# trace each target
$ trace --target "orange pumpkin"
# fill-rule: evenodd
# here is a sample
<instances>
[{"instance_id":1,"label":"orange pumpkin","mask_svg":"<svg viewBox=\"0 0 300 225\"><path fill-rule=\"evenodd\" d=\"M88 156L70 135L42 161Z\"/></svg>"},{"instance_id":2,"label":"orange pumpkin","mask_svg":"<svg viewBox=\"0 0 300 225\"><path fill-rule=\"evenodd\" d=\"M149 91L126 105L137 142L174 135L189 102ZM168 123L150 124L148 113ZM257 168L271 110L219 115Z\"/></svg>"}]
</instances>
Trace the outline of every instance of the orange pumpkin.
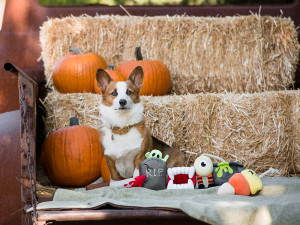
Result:
<instances>
[{"instance_id":1,"label":"orange pumpkin","mask_svg":"<svg viewBox=\"0 0 300 225\"><path fill-rule=\"evenodd\" d=\"M96 129L86 126L79 125L78 118L74 117L70 119L70 127L60 129L50 134L45 141L42 148L41 158L44 169L50 180L56 185L65 186L82 187L87 185L99 178L101 175L101 166L103 155L102 155L98 131Z\"/></svg>"},{"instance_id":2,"label":"orange pumpkin","mask_svg":"<svg viewBox=\"0 0 300 225\"><path fill-rule=\"evenodd\" d=\"M126 80L120 72L116 70L113 69L115 68L111 65L110 64L106 70L105 70L111 77L114 81L124 81ZM98 87L96 78L95 77L94 86L95 93L101 94L101 92Z\"/></svg>"},{"instance_id":3,"label":"orange pumpkin","mask_svg":"<svg viewBox=\"0 0 300 225\"><path fill-rule=\"evenodd\" d=\"M110 182L110 172L108 167L107 164L105 157L102 158L101 167L101 175L105 183L106 182Z\"/></svg>"},{"instance_id":4,"label":"orange pumpkin","mask_svg":"<svg viewBox=\"0 0 300 225\"><path fill-rule=\"evenodd\" d=\"M83 54L79 49L75 48L71 48L70 51L74 53L65 55L56 62L54 66L53 77L52 75L54 85L57 90L62 93L73 93L90 92L94 92L94 81L96 76L96 72L98 68L107 69L107 64L103 58L100 55L91 53Z\"/></svg>"},{"instance_id":5,"label":"orange pumpkin","mask_svg":"<svg viewBox=\"0 0 300 225\"><path fill-rule=\"evenodd\" d=\"M143 58L141 52L141 48L137 46L135 53L136 57L136 61L129 61L119 65L116 69L127 79L133 69L137 66L142 66L144 73L144 81L143 86L140 93L142 95L151 95L156 96L163 95L167 94L171 86L171 80L170 73L166 65L160 61L156 60L147 60L143 61Z\"/></svg>"}]
</instances>

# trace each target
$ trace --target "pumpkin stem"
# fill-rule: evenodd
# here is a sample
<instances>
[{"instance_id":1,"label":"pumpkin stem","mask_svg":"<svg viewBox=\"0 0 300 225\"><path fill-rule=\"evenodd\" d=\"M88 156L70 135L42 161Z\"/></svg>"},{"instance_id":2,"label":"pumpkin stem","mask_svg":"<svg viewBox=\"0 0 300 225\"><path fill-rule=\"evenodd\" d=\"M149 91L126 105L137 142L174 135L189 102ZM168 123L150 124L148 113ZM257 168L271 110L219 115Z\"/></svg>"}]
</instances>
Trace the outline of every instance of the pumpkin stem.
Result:
<instances>
[{"instance_id":1,"label":"pumpkin stem","mask_svg":"<svg viewBox=\"0 0 300 225\"><path fill-rule=\"evenodd\" d=\"M71 117L70 120L70 126L80 125L79 124L79 120L77 116L73 116L75 117Z\"/></svg>"},{"instance_id":2,"label":"pumpkin stem","mask_svg":"<svg viewBox=\"0 0 300 225\"><path fill-rule=\"evenodd\" d=\"M107 69L110 70L114 70L114 66L110 65L109 65Z\"/></svg>"},{"instance_id":3,"label":"pumpkin stem","mask_svg":"<svg viewBox=\"0 0 300 225\"><path fill-rule=\"evenodd\" d=\"M136 46L135 52L136 60L138 61L143 60L143 57L141 52L141 48L139 45L137 48Z\"/></svg>"},{"instance_id":4,"label":"pumpkin stem","mask_svg":"<svg viewBox=\"0 0 300 225\"><path fill-rule=\"evenodd\" d=\"M73 54L77 54L82 55L83 53L79 48L71 47L69 50L69 51L75 53Z\"/></svg>"}]
</instances>

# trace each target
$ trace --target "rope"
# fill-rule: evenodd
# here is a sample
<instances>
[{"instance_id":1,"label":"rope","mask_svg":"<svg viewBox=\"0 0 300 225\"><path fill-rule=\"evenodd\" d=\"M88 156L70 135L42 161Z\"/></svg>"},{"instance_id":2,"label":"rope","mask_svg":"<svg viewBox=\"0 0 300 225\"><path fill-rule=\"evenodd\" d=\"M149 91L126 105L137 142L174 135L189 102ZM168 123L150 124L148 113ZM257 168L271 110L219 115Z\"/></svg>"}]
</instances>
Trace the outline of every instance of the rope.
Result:
<instances>
[{"instance_id":1,"label":"rope","mask_svg":"<svg viewBox=\"0 0 300 225\"><path fill-rule=\"evenodd\" d=\"M224 162L226 161L222 158L211 154L206 153L202 154L204 155L211 158L216 159L214 160L219 160L220 162Z\"/></svg>"},{"instance_id":2,"label":"rope","mask_svg":"<svg viewBox=\"0 0 300 225\"><path fill-rule=\"evenodd\" d=\"M277 176L280 176L281 174L278 170L271 167L270 168L259 176L259 178L262 178L268 176L275 176L273 177Z\"/></svg>"},{"instance_id":3,"label":"rope","mask_svg":"<svg viewBox=\"0 0 300 225\"><path fill-rule=\"evenodd\" d=\"M221 162L224 162L227 161L222 158L211 154L205 153L201 154L204 155L208 157L212 158ZM197 153L186 150L186 151L183 152L190 154L198 155L200 153Z\"/></svg>"}]
</instances>

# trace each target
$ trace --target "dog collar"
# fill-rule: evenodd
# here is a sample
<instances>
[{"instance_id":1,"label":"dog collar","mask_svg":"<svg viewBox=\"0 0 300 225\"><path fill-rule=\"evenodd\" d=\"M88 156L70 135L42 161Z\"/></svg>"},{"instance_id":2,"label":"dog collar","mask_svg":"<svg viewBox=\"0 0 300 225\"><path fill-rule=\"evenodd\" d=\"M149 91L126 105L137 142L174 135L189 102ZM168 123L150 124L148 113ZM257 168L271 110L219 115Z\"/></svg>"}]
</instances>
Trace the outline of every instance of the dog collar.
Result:
<instances>
[{"instance_id":1,"label":"dog collar","mask_svg":"<svg viewBox=\"0 0 300 225\"><path fill-rule=\"evenodd\" d=\"M130 130L131 128L143 125L146 122L143 120L138 123L131 125L125 126L121 128L122 127L113 127L112 126L111 131L113 134L122 135L127 134Z\"/></svg>"}]
</instances>

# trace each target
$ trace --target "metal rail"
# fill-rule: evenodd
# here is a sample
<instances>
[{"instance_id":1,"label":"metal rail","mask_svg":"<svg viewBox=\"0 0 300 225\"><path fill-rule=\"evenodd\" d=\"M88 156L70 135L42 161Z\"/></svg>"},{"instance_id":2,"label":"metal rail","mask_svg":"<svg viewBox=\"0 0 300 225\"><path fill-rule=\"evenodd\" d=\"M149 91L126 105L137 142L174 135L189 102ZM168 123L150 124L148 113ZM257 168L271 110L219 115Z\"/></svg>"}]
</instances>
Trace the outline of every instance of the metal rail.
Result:
<instances>
[{"instance_id":1,"label":"metal rail","mask_svg":"<svg viewBox=\"0 0 300 225\"><path fill-rule=\"evenodd\" d=\"M24 213L22 218L23 224L31 224L31 221L35 222L37 219L37 214L36 209L37 205L36 186L36 114L37 84L35 81L13 64L9 63L4 63L4 69L18 76L19 97L20 101L21 123L21 140L20 144L21 154L21 195L22 203L26 208L30 205L33 207L32 220L29 217Z\"/></svg>"},{"instance_id":2,"label":"metal rail","mask_svg":"<svg viewBox=\"0 0 300 225\"><path fill-rule=\"evenodd\" d=\"M106 210L85 210L51 211L42 211L38 213L38 222L47 221L81 221L104 220L124 220L128 219L132 220L134 219L153 220L169 218L176 219L193 219L185 214L185 213L177 211L171 211L152 209L125 209L121 210L115 209L108 209Z\"/></svg>"}]
</instances>

